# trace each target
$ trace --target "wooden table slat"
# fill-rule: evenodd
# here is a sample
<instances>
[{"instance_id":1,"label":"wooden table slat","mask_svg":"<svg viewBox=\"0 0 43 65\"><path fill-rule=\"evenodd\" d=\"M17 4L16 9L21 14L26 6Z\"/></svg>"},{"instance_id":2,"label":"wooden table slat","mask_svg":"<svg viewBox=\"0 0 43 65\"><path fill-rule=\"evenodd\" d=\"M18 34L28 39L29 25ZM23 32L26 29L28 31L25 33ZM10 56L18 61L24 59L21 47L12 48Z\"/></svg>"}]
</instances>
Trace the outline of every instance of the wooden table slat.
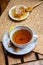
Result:
<instances>
[{"instance_id":1,"label":"wooden table slat","mask_svg":"<svg viewBox=\"0 0 43 65\"><path fill-rule=\"evenodd\" d=\"M38 53L39 59L43 59L43 55L39 54Z\"/></svg>"},{"instance_id":2,"label":"wooden table slat","mask_svg":"<svg viewBox=\"0 0 43 65\"><path fill-rule=\"evenodd\" d=\"M24 62L35 60L36 60L35 53L33 52L30 53L24 56Z\"/></svg>"},{"instance_id":3,"label":"wooden table slat","mask_svg":"<svg viewBox=\"0 0 43 65\"><path fill-rule=\"evenodd\" d=\"M0 65L5 65L5 59L2 46L2 43L0 43Z\"/></svg>"},{"instance_id":4,"label":"wooden table slat","mask_svg":"<svg viewBox=\"0 0 43 65\"><path fill-rule=\"evenodd\" d=\"M38 61L42 64L40 65L43 65L43 60Z\"/></svg>"},{"instance_id":5,"label":"wooden table slat","mask_svg":"<svg viewBox=\"0 0 43 65\"><path fill-rule=\"evenodd\" d=\"M8 57L8 61L9 65L14 64L21 63L21 59L16 57L17 58L9 56Z\"/></svg>"},{"instance_id":6,"label":"wooden table slat","mask_svg":"<svg viewBox=\"0 0 43 65\"><path fill-rule=\"evenodd\" d=\"M36 62L31 62L19 64L20 65L40 65L42 64L38 61L34 61Z\"/></svg>"}]
</instances>

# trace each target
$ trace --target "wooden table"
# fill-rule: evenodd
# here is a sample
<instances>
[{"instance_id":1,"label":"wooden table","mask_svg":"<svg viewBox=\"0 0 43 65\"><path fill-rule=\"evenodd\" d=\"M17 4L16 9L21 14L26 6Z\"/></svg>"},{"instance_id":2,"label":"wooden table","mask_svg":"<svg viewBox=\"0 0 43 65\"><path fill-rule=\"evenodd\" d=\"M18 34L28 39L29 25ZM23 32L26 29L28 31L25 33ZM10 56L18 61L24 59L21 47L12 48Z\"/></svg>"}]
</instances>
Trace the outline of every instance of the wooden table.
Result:
<instances>
[{"instance_id":1,"label":"wooden table","mask_svg":"<svg viewBox=\"0 0 43 65\"><path fill-rule=\"evenodd\" d=\"M10 8L14 5L17 4L21 4L22 3L23 5L22 0L18 1L20 0L17 0L13 1L15 0L10 0L10 1L7 7L3 13L2 14L0 18L0 27L1 25L0 31L1 29L0 36L0 65L37 65L35 64L39 65L43 65L43 55L37 53L32 51L32 52L29 53L25 55L21 56L12 55L6 51L2 44L2 38L4 33L8 28L9 30L9 28L12 24L15 25L16 24L17 25L21 24L22 25L21 21L20 23L16 23L12 20L9 18L7 14L8 14L9 8ZM29 3L31 3L31 6L32 6L40 0L32 0L34 1L30 0L29 1ZM24 0L25 6L26 4L25 1L28 3L28 0L25 0ZM23 25L25 25L24 22L23 20ZM27 3L27 7L28 5ZM16 1L17 1L17 2L16 3ZM15 2L15 3L14 4L14 2ZM34 2L34 3L33 4L33 2ZM31 17L31 14L30 15ZM5 18L5 16L6 16L6 17ZM25 21L26 21L26 20L25 19ZM7 27L7 25L8 25L8 26ZM2 35L1 36L1 34L2 34ZM29 5L30 5L30 4L29 4Z\"/></svg>"},{"instance_id":2,"label":"wooden table","mask_svg":"<svg viewBox=\"0 0 43 65\"><path fill-rule=\"evenodd\" d=\"M32 52L27 54L23 56L17 56L9 54L3 47L1 42L0 44L0 65L37 65L35 64L39 65L43 65L43 55L41 55L32 51Z\"/></svg>"},{"instance_id":3,"label":"wooden table","mask_svg":"<svg viewBox=\"0 0 43 65\"><path fill-rule=\"evenodd\" d=\"M0 6L1 12L0 10L1 14L5 9L9 1L10 0L0 0Z\"/></svg>"}]
</instances>

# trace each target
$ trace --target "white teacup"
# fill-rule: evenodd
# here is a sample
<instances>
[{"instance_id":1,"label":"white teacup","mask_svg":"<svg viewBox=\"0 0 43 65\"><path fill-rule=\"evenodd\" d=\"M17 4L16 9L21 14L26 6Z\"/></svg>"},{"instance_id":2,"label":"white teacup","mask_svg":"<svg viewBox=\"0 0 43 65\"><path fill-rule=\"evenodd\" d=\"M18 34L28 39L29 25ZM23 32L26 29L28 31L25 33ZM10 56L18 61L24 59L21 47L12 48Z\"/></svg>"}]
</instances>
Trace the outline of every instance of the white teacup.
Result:
<instances>
[{"instance_id":1,"label":"white teacup","mask_svg":"<svg viewBox=\"0 0 43 65\"><path fill-rule=\"evenodd\" d=\"M15 47L23 48L27 46L28 44L33 43L36 39L37 41L38 36L34 34L34 31L30 28L26 26L17 26L13 28L10 33L10 39L13 45L17 46ZM19 30L22 30L20 29L24 29L29 31L32 36L31 40L26 43L22 44L19 44L13 41L12 37L15 32Z\"/></svg>"}]
</instances>

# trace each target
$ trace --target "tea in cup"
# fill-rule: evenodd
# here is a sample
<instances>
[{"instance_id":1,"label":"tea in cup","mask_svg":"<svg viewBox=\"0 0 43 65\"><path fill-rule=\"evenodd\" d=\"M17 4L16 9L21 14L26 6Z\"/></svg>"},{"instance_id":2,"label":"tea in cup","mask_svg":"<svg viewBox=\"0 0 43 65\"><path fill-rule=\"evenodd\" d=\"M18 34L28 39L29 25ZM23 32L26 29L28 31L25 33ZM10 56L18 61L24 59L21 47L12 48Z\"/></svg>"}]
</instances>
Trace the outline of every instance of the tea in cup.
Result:
<instances>
[{"instance_id":1,"label":"tea in cup","mask_svg":"<svg viewBox=\"0 0 43 65\"><path fill-rule=\"evenodd\" d=\"M10 33L10 39L13 45L17 46L15 47L23 48L27 46L29 44L33 42L33 40L37 39L38 36L33 34L33 30L30 28L26 26L16 26L15 29L14 27Z\"/></svg>"}]
</instances>

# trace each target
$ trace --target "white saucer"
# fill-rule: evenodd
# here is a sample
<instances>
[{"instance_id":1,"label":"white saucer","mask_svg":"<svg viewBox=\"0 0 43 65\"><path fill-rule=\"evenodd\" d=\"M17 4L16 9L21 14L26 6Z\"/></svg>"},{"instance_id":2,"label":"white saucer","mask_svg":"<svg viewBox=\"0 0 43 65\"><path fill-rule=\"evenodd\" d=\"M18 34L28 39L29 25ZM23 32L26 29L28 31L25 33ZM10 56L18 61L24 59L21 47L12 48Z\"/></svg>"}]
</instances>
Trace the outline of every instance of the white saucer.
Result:
<instances>
[{"instance_id":1,"label":"white saucer","mask_svg":"<svg viewBox=\"0 0 43 65\"><path fill-rule=\"evenodd\" d=\"M33 40L35 41L29 44L29 45L22 49L21 50L21 51L16 52L15 53L14 48L8 47L9 43L10 43L10 39L8 35L8 31L7 33L6 31L3 37L3 38L2 42L4 43L2 43L4 47L9 53L17 55L22 55L26 54L30 52L35 48L37 39L35 40Z\"/></svg>"},{"instance_id":2,"label":"white saucer","mask_svg":"<svg viewBox=\"0 0 43 65\"><path fill-rule=\"evenodd\" d=\"M12 10L16 8L15 7L19 6L23 6L25 8L27 7L23 5L16 5L18 6L13 6L9 11L9 17L14 20L20 21L25 19L29 16L29 12L27 12L26 16L25 16L22 18L14 18L11 14Z\"/></svg>"}]
</instances>

